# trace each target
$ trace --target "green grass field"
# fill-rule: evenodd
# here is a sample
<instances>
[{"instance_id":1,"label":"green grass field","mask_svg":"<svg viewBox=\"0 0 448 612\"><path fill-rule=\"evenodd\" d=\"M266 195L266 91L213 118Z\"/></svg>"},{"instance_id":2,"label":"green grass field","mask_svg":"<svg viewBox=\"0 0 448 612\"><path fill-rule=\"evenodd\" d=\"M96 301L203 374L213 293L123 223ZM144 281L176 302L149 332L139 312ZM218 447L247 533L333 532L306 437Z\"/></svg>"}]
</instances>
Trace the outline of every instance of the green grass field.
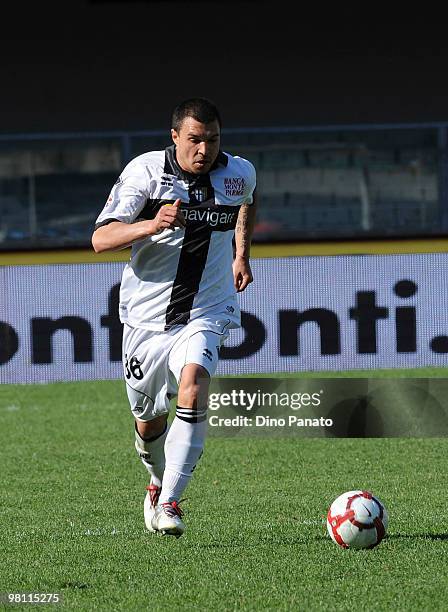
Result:
<instances>
[{"instance_id":1,"label":"green grass field","mask_svg":"<svg viewBox=\"0 0 448 612\"><path fill-rule=\"evenodd\" d=\"M331 439L260 437L209 437L204 456L187 491L184 506L187 531L181 539L159 537L145 531L142 512L146 474L133 449L133 426L122 381L25 386L5 385L0 390L0 449L2 473L0 592L60 592L66 609L83 610L336 610L446 610L448 598L447 438ZM329 505L338 494L353 488L369 488L380 497L389 511L390 523L386 539L373 551L340 550L326 534L325 517ZM401 375L447 376L446 370L401 371Z\"/></svg>"}]
</instances>

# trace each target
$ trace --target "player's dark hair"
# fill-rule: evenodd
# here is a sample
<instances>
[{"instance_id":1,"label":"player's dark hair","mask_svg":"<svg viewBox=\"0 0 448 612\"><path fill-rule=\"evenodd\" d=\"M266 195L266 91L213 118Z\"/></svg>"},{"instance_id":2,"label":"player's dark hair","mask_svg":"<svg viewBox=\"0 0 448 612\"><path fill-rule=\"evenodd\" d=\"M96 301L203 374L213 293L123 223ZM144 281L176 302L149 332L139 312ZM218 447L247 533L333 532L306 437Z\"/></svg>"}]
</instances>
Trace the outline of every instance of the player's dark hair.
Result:
<instances>
[{"instance_id":1,"label":"player's dark hair","mask_svg":"<svg viewBox=\"0 0 448 612\"><path fill-rule=\"evenodd\" d=\"M215 104L208 99L198 97L200 98L191 98L183 101L173 110L172 119L171 127L179 133L183 120L187 117L191 117L201 123L207 124L217 120L221 129L221 119L220 114Z\"/></svg>"}]
</instances>

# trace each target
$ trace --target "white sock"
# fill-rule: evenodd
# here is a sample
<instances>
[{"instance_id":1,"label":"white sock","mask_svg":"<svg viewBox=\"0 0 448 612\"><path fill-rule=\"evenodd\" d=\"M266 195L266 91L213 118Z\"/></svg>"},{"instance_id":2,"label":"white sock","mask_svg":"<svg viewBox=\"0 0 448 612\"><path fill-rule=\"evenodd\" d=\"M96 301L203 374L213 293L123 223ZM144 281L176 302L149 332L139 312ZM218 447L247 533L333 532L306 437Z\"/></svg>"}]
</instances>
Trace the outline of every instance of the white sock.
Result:
<instances>
[{"instance_id":1,"label":"white sock","mask_svg":"<svg viewBox=\"0 0 448 612\"><path fill-rule=\"evenodd\" d=\"M150 439L143 439L135 426L135 447L141 459L143 464L148 471L151 477L151 483L161 488L165 465L165 459L164 448L165 442L168 432L168 424L162 433L155 437Z\"/></svg>"},{"instance_id":2,"label":"white sock","mask_svg":"<svg viewBox=\"0 0 448 612\"><path fill-rule=\"evenodd\" d=\"M176 413L165 442L165 454L166 464L162 484L162 490L159 500L159 504L179 500L183 492L190 480L194 469L202 453L207 429L207 408L195 410L182 408L177 405Z\"/></svg>"}]
</instances>

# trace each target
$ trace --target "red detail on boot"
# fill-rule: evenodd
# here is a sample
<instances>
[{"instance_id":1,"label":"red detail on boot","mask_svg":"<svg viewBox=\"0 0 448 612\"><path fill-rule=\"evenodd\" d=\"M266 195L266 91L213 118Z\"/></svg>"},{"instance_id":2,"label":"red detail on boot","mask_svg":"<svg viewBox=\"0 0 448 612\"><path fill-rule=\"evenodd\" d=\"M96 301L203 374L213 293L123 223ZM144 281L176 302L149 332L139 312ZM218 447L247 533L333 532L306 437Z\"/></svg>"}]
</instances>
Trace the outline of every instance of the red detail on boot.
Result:
<instances>
[{"instance_id":1,"label":"red detail on boot","mask_svg":"<svg viewBox=\"0 0 448 612\"><path fill-rule=\"evenodd\" d=\"M157 505L160 495L161 491L161 487L159 487L153 484L146 486L147 491L148 490L152 507L154 507Z\"/></svg>"}]
</instances>

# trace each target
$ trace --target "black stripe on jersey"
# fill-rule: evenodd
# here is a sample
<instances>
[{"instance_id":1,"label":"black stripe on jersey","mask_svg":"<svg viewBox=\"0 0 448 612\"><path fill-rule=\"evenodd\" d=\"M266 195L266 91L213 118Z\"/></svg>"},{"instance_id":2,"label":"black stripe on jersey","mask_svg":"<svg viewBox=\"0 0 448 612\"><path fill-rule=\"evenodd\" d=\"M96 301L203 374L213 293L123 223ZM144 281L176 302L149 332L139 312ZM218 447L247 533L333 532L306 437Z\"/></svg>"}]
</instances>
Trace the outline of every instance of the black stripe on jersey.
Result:
<instances>
[{"instance_id":1,"label":"black stripe on jersey","mask_svg":"<svg viewBox=\"0 0 448 612\"><path fill-rule=\"evenodd\" d=\"M138 219L144 219L149 220L154 219L160 209L164 205L169 204L173 204L175 201L175 199L162 199L159 198L155 199L147 199L146 203L143 209L139 214Z\"/></svg>"},{"instance_id":2,"label":"black stripe on jersey","mask_svg":"<svg viewBox=\"0 0 448 612\"><path fill-rule=\"evenodd\" d=\"M218 231L223 232L235 229L238 217L240 206L217 205L210 201L195 205L180 206L180 208L184 215L187 227L192 224L201 225L206 224L210 227L212 231Z\"/></svg>"},{"instance_id":3,"label":"black stripe on jersey","mask_svg":"<svg viewBox=\"0 0 448 612\"><path fill-rule=\"evenodd\" d=\"M189 204L181 203L180 209L184 215L187 226L194 224L197 225L209 225L213 231L219 231L223 232L235 229L240 206L216 205L213 199L196 204L192 203ZM154 219L161 207L166 204L172 204L176 200L160 199L148 199L146 205L139 215L137 221L143 219L149 220Z\"/></svg>"},{"instance_id":4,"label":"black stripe on jersey","mask_svg":"<svg viewBox=\"0 0 448 612\"><path fill-rule=\"evenodd\" d=\"M194 298L198 291L204 268L206 263L212 230L208 225L192 225L186 226L184 238L179 259L177 271L172 290L169 304L166 313L166 320L165 331L176 325L184 325L188 323Z\"/></svg>"},{"instance_id":5,"label":"black stripe on jersey","mask_svg":"<svg viewBox=\"0 0 448 612\"><path fill-rule=\"evenodd\" d=\"M176 276L174 280L170 301L167 308L165 331L176 325L184 325L188 323L193 302L198 290L206 263L212 231L212 226L206 223L191 223L186 226ZM202 197L207 194L208 205L214 203L214 191L209 174L195 176L189 183L188 193L190 204L198 206L206 203L198 200L198 196Z\"/></svg>"}]
</instances>

